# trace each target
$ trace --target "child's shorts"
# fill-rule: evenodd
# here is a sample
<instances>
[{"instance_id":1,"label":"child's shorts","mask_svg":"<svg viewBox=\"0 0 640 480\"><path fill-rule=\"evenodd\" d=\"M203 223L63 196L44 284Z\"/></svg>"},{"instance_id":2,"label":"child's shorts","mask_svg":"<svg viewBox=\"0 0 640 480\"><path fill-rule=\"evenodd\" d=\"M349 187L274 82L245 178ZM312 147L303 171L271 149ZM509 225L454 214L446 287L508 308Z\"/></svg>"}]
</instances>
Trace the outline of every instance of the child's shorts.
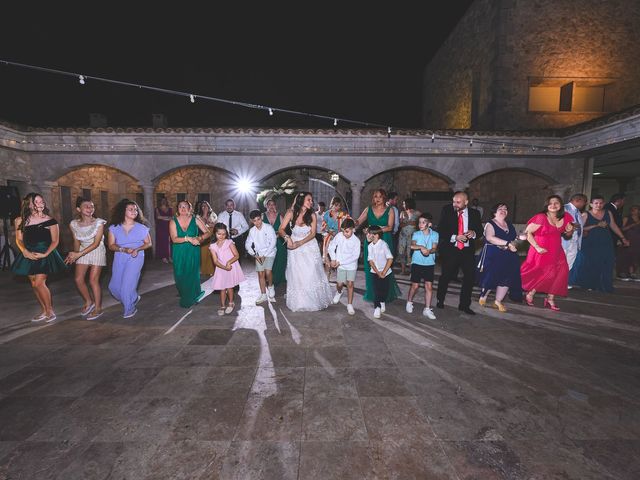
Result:
<instances>
[{"instance_id":1,"label":"child's shorts","mask_svg":"<svg viewBox=\"0 0 640 480\"><path fill-rule=\"evenodd\" d=\"M413 283L419 283L423 280L426 282L433 282L434 278L434 273L435 265L419 265L412 262L411 269L410 281Z\"/></svg>"},{"instance_id":2,"label":"child's shorts","mask_svg":"<svg viewBox=\"0 0 640 480\"><path fill-rule=\"evenodd\" d=\"M259 272L267 270L271 271L272 270L275 257L265 257L263 262L262 264L256 260L255 264L256 266L256 272Z\"/></svg>"},{"instance_id":3,"label":"child's shorts","mask_svg":"<svg viewBox=\"0 0 640 480\"><path fill-rule=\"evenodd\" d=\"M351 282L355 281L356 275L357 270L348 270L338 267L337 272L337 280L336 278L337 283L344 283L347 281L351 281Z\"/></svg>"}]
</instances>

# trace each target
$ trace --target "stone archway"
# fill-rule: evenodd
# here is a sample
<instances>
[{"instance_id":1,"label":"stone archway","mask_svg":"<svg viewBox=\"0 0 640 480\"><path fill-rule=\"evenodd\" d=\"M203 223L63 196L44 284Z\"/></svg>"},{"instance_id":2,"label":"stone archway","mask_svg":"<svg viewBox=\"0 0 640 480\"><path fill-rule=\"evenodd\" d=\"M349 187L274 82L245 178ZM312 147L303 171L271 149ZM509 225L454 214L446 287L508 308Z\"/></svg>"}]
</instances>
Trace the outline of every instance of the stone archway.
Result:
<instances>
[{"instance_id":1,"label":"stone archway","mask_svg":"<svg viewBox=\"0 0 640 480\"><path fill-rule=\"evenodd\" d=\"M164 173L155 180L154 197L154 204L157 206L160 197L166 197L171 207L175 209L179 200L186 199L194 205L200 200L207 200L211 205L214 211L218 213L224 209L225 199L232 198L236 201L236 208L246 214L250 209L255 208L255 202L252 203L250 194L240 194L237 188L237 177L228 171L215 167L200 165L194 165L175 168Z\"/></svg>"},{"instance_id":2,"label":"stone archway","mask_svg":"<svg viewBox=\"0 0 640 480\"><path fill-rule=\"evenodd\" d=\"M49 203L53 216L58 219L61 225L60 234L61 244L60 249L64 251L71 249L73 245L70 230L66 227L76 214L75 205L77 197L89 198L94 202L96 209L96 216L108 220L111 214L111 210L122 198L128 198L135 201L144 207L144 197L143 190L137 179L115 168L103 165L84 165L75 168L61 176L51 183L50 199Z\"/></svg>"},{"instance_id":3,"label":"stone archway","mask_svg":"<svg viewBox=\"0 0 640 480\"><path fill-rule=\"evenodd\" d=\"M470 200L477 198L484 211L483 220L487 221L490 217L490 207L499 202L505 202L509 207L510 220L514 223L524 223L542 208L545 198L553 193L554 180L539 173L527 170L506 168L490 172L473 179L469 184L468 191Z\"/></svg>"},{"instance_id":4,"label":"stone archway","mask_svg":"<svg viewBox=\"0 0 640 480\"><path fill-rule=\"evenodd\" d=\"M379 173L367 180L362 193L362 211L368 205L375 189L382 188L388 193L394 191L398 193L399 208L405 198L413 198L416 202L416 208L421 211L428 211L437 219L441 208L444 203L451 201L451 180L429 170L417 167L399 167Z\"/></svg>"},{"instance_id":5,"label":"stone archway","mask_svg":"<svg viewBox=\"0 0 640 480\"><path fill-rule=\"evenodd\" d=\"M259 189L264 191L270 189L281 187L286 181L291 180L295 181L295 191L310 191L314 197L314 201L317 206L318 201L323 201L328 207L332 197L336 195L342 198L349 208L351 204L351 193L349 180L333 171L316 166L300 166L300 167L281 169L260 180L259 185ZM292 195L280 195L276 200L279 211L283 212L289 207L293 197Z\"/></svg>"}]
</instances>

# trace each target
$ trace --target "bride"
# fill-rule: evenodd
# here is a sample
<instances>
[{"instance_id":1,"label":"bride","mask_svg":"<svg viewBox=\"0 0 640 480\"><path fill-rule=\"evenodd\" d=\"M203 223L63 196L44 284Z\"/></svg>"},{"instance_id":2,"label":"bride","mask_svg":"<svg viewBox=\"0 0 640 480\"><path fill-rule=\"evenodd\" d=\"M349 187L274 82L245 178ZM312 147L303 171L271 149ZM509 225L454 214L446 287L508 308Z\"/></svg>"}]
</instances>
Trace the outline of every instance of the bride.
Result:
<instances>
[{"instance_id":1,"label":"bride","mask_svg":"<svg viewBox=\"0 0 640 480\"><path fill-rule=\"evenodd\" d=\"M331 289L325 273L317 241L315 239L317 218L312 208L313 204L312 194L308 192L301 192L296 195L292 208L288 210L278 231L279 235L284 239L289 250L287 259L286 276L287 283L286 304L291 311L317 311L327 308L331 301ZM285 230L287 226L292 226L291 235L287 234Z\"/></svg>"}]
</instances>

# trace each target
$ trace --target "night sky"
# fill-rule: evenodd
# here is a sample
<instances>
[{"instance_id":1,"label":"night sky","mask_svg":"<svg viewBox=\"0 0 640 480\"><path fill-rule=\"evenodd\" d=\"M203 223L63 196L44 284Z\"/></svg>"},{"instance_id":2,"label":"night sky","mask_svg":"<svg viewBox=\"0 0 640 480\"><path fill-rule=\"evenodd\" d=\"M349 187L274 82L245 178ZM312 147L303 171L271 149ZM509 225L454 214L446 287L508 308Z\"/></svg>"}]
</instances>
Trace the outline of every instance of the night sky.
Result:
<instances>
[{"instance_id":1,"label":"night sky","mask_svg":"<svg viewBox=\"0 0 640 480\"><path fill-rule=\"evenodd\" d=\"M0 35L0 60L19 62L199 94L407 128L420 127L423 68L473 1L462 1L422 2L423 7L397 5L381 8L362 3L358 9L339 4L299 2L298 7L281 7L279 2L264 2L260 7L236 2L231 6L205 10L176 3L169 9L116 6L111 3L83 4L87 11L53 9L36 13L24 11L5 14ZM31 126L88 126L90 111L107 114L109 126L151 126L151 113L166 113L170 127L252 127L333 127L330 122L282 114L269 117L268 113L201 100L192 105L187 98L89 81L82 87L77 79L0 65L0 119Z\"/></svg>"}]
</instances>

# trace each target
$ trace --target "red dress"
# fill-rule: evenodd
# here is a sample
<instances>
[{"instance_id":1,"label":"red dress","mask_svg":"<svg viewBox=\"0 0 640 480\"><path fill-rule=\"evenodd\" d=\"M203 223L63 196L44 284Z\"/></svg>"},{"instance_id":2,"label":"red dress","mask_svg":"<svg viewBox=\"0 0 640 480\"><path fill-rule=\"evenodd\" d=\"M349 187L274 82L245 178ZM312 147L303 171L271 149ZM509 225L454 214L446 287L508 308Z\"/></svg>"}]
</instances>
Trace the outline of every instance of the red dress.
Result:
<instances>
[{"instance_id":1,"label":"red dress","mask_svg":"<svg viewBox=\"0 0 640 480\"><path fill-rule=\"evenodd\" d=\"M548 251L541 255L530 245L526 259L521 266L522 287L526 291L534 290L553 295L567 296L568 290L568 279L569 271L566 256L561 245L561 235L564 231L567 224L572 222L572 217L568 213L564 213L564 221L560 227L556 227L550 224L545 214L540 213L529 219L528 224L534 223L542 226L533 234L538 245Z\"/></svg>"}]
</instances>

